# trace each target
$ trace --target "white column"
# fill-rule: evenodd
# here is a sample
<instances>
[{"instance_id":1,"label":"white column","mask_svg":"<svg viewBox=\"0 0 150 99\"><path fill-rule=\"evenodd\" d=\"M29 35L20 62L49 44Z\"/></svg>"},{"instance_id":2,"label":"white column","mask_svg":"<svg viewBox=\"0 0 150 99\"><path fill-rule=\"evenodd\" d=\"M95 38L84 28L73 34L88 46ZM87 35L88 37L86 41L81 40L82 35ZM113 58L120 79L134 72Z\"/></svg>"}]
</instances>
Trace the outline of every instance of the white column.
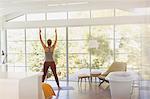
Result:
<instances>
[{"instance_id":1,"label":"white column","mask_svg":"<svg viewBox=\"0 0 150 99\"><path fill-rule=\"evenodd\" d=\"M3 28L5 20L3 17L1 17L0 22L0 63L1 65L3 61L4 59L8 58L6 57L7 53L7 49L6 42L7 44L6 39L6 30ZM6 66L2 67L2 64L1 66L2 70L2 71L6 71L7 70ZM2 51L4 51L5 55L2 55ZM5 61L6 61L7 60L5 60Z\"/></svg>"},{"instance_id":2,"label":"white column","mask_svg":"<svg viewBox=\"0 0 150 99\"><path fill-rule=\"evenodd\" d=\"M1 32L2 28L1 30L2 26L2 22L0 17L0 63L1 61Z\"/></svg>"}]
</instances>

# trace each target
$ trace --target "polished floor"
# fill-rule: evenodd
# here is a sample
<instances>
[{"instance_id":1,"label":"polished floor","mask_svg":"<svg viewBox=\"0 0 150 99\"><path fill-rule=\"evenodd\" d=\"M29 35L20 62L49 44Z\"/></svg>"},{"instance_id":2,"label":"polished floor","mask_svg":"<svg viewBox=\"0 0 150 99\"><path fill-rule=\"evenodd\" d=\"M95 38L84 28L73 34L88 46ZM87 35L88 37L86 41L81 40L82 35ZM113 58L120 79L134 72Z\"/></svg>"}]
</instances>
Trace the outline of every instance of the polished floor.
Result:
<instances>
[{"instance_id":1,"label":"polished floor","mask_svg":"<svg viewBox=\"0 0 150 99\"><path fill-rule=\"evenodd\" d=\"M150 81L148 80L146 81L141 81L140 84L140 99L150 99Z\"/></svg>"},{"instance_id":2,"label":"polished floor","mask_svg":"<svg viewBox=\"0 0 150 99\"><path fill-rule=\"evenodd\" d=\"M60 82L60 84L62 88L62 90L58 91L56 85L54 81L50 81L46 82L53 86L55 92L57 96L52 99L111 99L110 91L109 87L107 87L104 85L103 84L100 88L98 85L99 84L94 82L92 83L84 82L80 83L76 82L68 82L70 83L65 82L61 81L63 82ZM138 87L134 87L133 90L133 92L131 96L131 99L138 99L139 94Z\"/></svg>"}]
</instances>

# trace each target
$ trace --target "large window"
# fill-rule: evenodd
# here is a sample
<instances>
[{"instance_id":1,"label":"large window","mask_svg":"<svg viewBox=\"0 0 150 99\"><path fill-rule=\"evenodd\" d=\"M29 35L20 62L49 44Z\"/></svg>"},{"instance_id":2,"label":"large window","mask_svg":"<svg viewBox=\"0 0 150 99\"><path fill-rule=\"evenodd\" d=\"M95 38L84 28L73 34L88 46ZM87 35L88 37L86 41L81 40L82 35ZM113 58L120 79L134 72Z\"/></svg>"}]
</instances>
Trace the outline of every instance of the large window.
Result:
<instances>
[{"instance_id":1,"label":"large window","mask_svg":"<svg viewBox=\"0 0 150 99\"><path fill-rule=\"evenodd\" d=\"M98 43L98 47L96 50L96 48L91 50L92 60L91 59L92 63L92 68L95 69L105 68L110 65L113 62L114 58L113 60L114 42L114 30L113 25L104 25L100 26L92 26L91 29L91 37L92 39L96 39Z\"/></svg>"},{"instance_id":2,"label":"large window","mask_svg":"<svg viewBox=\"0 0 150 99\"><path fill-rule=\"evenodd\" d=\"M73 26L67 26L66 24L61 27L46 27L42 28L42 37L45 43L47 39L51 38L53 43L55 39L55 28L57 28L58 34L58 41L55 53L54 52L54 57L57 67L57 72L61 80L66 80L67 75L69 75L69 80L77 80L77 76L80 72L84 72L89 73L91 69L106 69L114 61L127 62L128 66L128 69L132 69L141 73L143 78L149 79L149 68L150 64L149 59L149 52L150 48L149 44L150 40L149 41L150 25L148 24L126 24L118 25L120 24L98 25L92 25L80 26L80 22L79 25ZM39 40L38 28L26 28L21 29L7 29L7 39L8 67L8 71L20 71L27 72L42 71L43 64L44 60L44 51ZM57 22L61 19L68 21L71 19L74 20L79 19L83 20L86 18L91 19L109 17L129 16L142 15L142 14L137 14L137 10L140 13L140 10L144 10L149 12L149 8L147 9L132 9L132 11L128 9L106 9L102 10L82 11L58 12L27 14L8 22L21 21L28 21L32 22L33 21L52 20ZM90 49L89 46L89 41L95 39L98 43L98 48ZM52 76L51 69L49 72L49 76ZM69 74L67 74L67 69L69 70ZM54 77L50 77L50 79L54 79Z\"/></svg>"},{"instance_id":3,"label":"large window","mask_svg":"<svg viewBox=\"0 0 150 99\"><path fill-rule=\"evenodd\" d=\"M73 12L68 12L68 18L71 19L77 19L86 18L90 18L90 11L71 11Z\"/></svg>"},{"instance_id":4,"label":"large window","mask_svg":"<svg viewBox=\"0 0 150 99\"><path fill-rule=\"evenodd\" d=\"M11 29L7 30L7 50L8 56L7 54L8 65L9 63L8 71L19 71L24 72L25 70L25 45L24 47L25 43L25 34L24 29Z\"/></svg>"},{"instance_id":5,"label":"large window","mask_svg":"<svg viewBox=\"0 0 150 99\"><path fill-rule=\"evenodd\" d=\"M36 21L45 20L45 13L37 13L33 14L27 14L27 21Z\"/></svg>"},{"instance_id":6,"label":"large window","mask_svg":"<svg viewBox=\"0 0 150 99\"><path fill-rule=\"evenodd\" d=\"M67 12L59 12L57 13L47 13L47 20L54 20L63 19L67 19Z\"/></svg>"},{"instance_id":7,"label":"large window","mask_svg":"<svg viewBox=\"0 0 150 99\"><path fill-rule=\"evenodd\" d=\"M31 29L8 29L7 31L7 35L8 41L7 39L8 59L8 71L23 72L27 71L29 72L38 71L42 71L43 64L44 60L44 51L42 47L41 43L39 39L39 29L37 28L33 28ZM66 75L66 40L65 42L66 34L66 28L57 28L58 34L58 41L55 55L54 55L57 66L59 69L57 70L62 79L65 79ZM42 37L44 42L46 42L46 39L51 38L54 43L54 39L55 31L54 33L55 28L48 28L44 29L43 27L42 32ZM62 70L63 68L63 72Z\"/></svg>"},{"instance_id":8,"label":"large window","mask_svg":"<svg viewBox=\"0 0 150 99\"><path fill-rule=\"evenodd\" d=\"M26 48L26 63L28 64L26 64L28 68L27 67L27 71L41 71L42 69L42 67L41 63L42 65L42 60L44 60L44 56L43 49L41 45L41 43L39 39L39 29L37 28L32 28L30 29L26 29L26 46L25 44ZM44 42L45 40L45 36L44 29L42 29L42 38Z\"/></svg>"},{"instance_id":9,"label":"large window","mask_svg":"<svg viewBox=\"0 0 150 99\"><path fill-rule=\"evenodd\" d=\"M136 24L136 25L129 24L127 25L117 25L116 27L116 31L115 35L116 39L115 38L116 47L115 45L116 49L116 60L120 61L124 61L128 63L128 68L133 68L138 69L141 62L140 63L141 49L141 37L140 39L141 33L141 29L142 29L141 25Z\"/></svg>"},{"instance_id":10,"label":"large window","mask_svg":"<svg viewBox=\"0 0 150 99\"><path fill-rule=\"evenodd\" d=\"M140 27L142 27L141 31L142 35L141 34L142 38L142 50L141 48L142 52L142 54L141 61L142 59L141 73L143 78L147 80L149 80L150 78L149 74L150 75L149 69L150 71L150 60L149 62L150 56L150 34L149 36L150 32L150 24L144 24L146 25L140 25Z\"/></svg>"},{"instance_id":11,"label":"large window","mask_svg":"<svg viewBox=\"0 0 150 99\"><path fill-rule=\"evenodd\" d=\"M69 59L69 73L70 77L69 75L70 80L78 80L76 79L78 75L77 75L80 71L81 69L85 69L90 70L89 65L90 64L88 48L87 46L88 40L90 34L89 33L89 27L69 27L68 30L68 39L69 39L68 41L69 45L68 43L69 57L68 55Z\"/></svg>"},{"instance_id":12,"label":"large window","mask_svg":"<svg viewBox=\"0 0 150 99\"><path fill-rule=\"evenodd\" d=\"M114 15L114 9L105 9L103 10L92 10L91 13L92 18L96 18L105 17L113 17Z\"/></svg>"},{"instance_id":13,"label":"large window","mask_svg":"<svg viewBox=\"0 0 150 99\"><path fill-rule=\"evenodd\" d=\"M115 12L116 12L115 15L118 16L135 16L146 15L150 15L150 7L142 7L144 8L140 8L126 9L121 8L123 9L116 9Z\"/></svg>"}]
</instances>

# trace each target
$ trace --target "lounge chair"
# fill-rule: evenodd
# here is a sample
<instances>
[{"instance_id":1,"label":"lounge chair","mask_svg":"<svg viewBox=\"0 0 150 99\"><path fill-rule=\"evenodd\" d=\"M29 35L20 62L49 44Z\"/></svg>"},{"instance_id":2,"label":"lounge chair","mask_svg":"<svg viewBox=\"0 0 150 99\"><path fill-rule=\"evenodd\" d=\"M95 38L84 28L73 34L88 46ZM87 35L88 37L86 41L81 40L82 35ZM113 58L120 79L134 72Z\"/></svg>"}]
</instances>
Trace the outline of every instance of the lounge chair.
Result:
<instances>
[{"instance_id":1,"label":"lounge chair","mask_svg":"<svg viewBox=\"0 0 150 99\"><path fill-rule=\"evenodd\" d=\"M104 78L111 72L122 71L126 71L127 69L127 64L123 62L113 62L112 64L105 72L98 76L98 78L99 78L101 82L100 82L99 86L104 82L108 82L109 84L109 81Z\"/></svg>"}]
</instances>

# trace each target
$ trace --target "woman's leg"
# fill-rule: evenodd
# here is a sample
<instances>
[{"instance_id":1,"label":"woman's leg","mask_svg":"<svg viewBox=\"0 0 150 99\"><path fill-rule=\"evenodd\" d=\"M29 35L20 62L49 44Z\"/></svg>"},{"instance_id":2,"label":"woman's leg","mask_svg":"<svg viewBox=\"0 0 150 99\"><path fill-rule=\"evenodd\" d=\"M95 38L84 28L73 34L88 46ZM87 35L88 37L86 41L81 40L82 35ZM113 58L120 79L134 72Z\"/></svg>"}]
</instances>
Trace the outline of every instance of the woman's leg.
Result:
<instances>
[{"instance_id":1,"label":"woman's leg","mask_svg":"<svg viewBox=\"0 0 150 99\"><path fill-rule=\"evenodd\" d=\"M48 67L49 69L49 64L46 62L44 62L43 74L42 78L42 82L44 82L45 78L46 74L47 76Z\"/></svg>"},{"instance_id":2,"label":"woman's leg","mask_svg":"<svg viewBox=\"0 0 150 99\"><path fill-rule=\"evenodd\" d=\"M58 77L57 75L55 62L51 62L51 66L50 66L52 71L55 78L55 80L57 84L57 85L60 89Z\"/></svg>"}]
</instances>

